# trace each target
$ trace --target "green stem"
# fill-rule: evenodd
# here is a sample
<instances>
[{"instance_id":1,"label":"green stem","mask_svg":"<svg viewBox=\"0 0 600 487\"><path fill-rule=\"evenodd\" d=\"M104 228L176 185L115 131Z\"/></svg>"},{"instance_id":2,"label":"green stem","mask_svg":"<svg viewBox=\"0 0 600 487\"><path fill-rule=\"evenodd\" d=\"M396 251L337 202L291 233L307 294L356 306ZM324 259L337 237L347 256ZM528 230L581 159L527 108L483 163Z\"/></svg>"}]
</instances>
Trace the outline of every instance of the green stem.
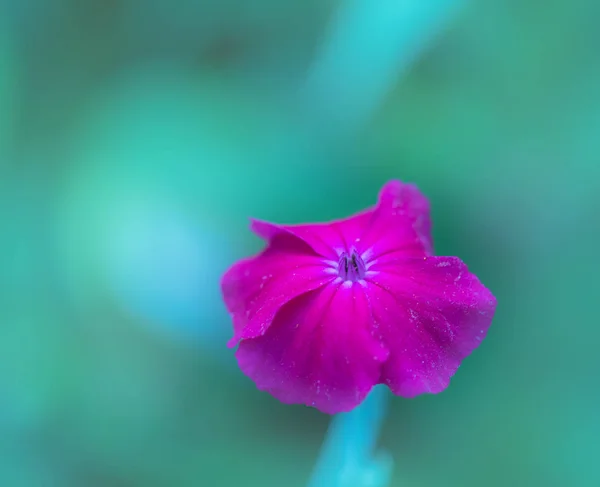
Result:
<instances>
[{"instance_id":1,"label":"green stem","mask_svg":"<svg viewBox=\"0 0 600 487\"><path fill-rule=\"evenodd\" d=\"M376 386L362 404L351 412L338 414L333 418L325 438L323 446L312 477L309 483L309 487L384 487L389 484L392 470L392 459L386 452L378 452L374 457L373 453L385 415L388 391L384 386Z\"/></svg>"},{"instance_id":2,"label":"green stem","mask_svg":"<svg viewBox=\"0 0 600 487\"><path fill-rule=\"evenodd\" d=\"M341 5L330 25L324 41L309 72L305 89L312 106L323 112L317 119L323 121L325 127L334 127L342 132L355 131L365 124L395 85L400 77L429 45L433 39L453 16L465 0L342 0Z\"/></svg>"}]
</instances>

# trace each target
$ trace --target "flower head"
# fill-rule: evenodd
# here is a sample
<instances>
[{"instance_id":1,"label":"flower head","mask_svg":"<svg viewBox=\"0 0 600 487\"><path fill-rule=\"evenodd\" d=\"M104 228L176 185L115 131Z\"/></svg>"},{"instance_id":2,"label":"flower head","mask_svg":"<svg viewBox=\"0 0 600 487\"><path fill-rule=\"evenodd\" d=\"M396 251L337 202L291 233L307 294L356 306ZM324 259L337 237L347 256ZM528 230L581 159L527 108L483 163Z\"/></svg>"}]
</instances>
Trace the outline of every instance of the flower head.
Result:
<instances>
[{"instance_id":1,"label":"flower head","mask_svg":"<svg viewBox=\"0 0 600 487\"><path fill-rule=\"evenodd\" d=\"M260 255L235 263L221 279L224 299L233 321L234 335L228 346L240 345L236 353L240 369L254 381L259 389L267 391L284 403L307 404L329 414L354 409L377 383L387 384L394 394L407 397L444 390L463 359L477 347L485 336L496 307L496 299L458 257L433 257L429 203L414 185L391 181L383 187L376 206L346 219L322 224L280 225L254 220L251 229L268 243Z\"/></svg>"}]
</instances>

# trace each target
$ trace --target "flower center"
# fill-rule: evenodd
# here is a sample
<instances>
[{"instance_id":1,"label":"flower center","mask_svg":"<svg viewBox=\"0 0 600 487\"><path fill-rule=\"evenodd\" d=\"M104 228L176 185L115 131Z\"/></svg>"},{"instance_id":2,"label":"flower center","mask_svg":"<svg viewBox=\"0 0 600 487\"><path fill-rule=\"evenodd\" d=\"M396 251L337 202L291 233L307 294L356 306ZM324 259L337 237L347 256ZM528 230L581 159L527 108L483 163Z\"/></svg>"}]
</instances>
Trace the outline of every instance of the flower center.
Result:
<instances>
[{"instance_id":1,"label":"flower center","mask_svg":"<svg viewBox=\"0 0 600 487\"><path fill-rule=\"evenodd\" d=\"M338 275L345 281L350 281L355 282L364 278L366 270L365 263L357 252L354 250L349 254L344 251L340 256L338 268Z\"/></svg>"}]
</instances>

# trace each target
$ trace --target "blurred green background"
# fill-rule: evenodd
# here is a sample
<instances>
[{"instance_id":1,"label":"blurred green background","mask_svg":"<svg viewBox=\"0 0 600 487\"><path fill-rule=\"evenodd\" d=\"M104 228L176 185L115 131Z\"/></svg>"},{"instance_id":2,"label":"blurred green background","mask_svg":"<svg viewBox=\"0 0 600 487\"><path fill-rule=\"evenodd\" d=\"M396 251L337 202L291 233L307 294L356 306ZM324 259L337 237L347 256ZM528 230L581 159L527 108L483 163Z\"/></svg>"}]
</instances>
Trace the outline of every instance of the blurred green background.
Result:
<instances>
[{"instance_id":1,"label":"blurred green background","mask_svg":"<svg viewBox=\"0 0 600 487\"><path fill-rule=\"evenodd\" d=\"M392 177L417 183L431 199L437 253L462 257L499 299L497 315L485 343L466 361L445 393L411 400L393 398L381 443L395 458L393 487L599 486L600 420L598 286L600 220L600 3L593 1L488 0L459 4L436 23L410 24L428 42L406 52L394 35L403 25L377 28L377 8L403 8L411 4L331 0L2 0L0 14L0 487L168 487L215 486L300 487L306 484L330 418L315 410L280 404L242 375L225 344L232 330L217 287L221 273L236 259L259 250L260 242L247 231L248 216L290 223L341 217L374 203L379 186ZM336 14L345 8L364 9L346 24L339 55L326 55ZM431 0L425 19L439 15L441 7Z\"/></svg>"}]
</instances>

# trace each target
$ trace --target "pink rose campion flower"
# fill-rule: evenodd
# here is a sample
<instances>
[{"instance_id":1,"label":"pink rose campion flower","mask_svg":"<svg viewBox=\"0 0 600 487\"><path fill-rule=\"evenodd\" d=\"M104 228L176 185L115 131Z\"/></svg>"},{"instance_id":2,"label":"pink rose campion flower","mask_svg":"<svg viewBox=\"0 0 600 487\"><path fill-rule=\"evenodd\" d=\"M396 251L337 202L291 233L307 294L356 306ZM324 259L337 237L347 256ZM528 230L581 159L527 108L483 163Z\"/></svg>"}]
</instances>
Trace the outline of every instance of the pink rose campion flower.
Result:
<instances>
[{"instance_id":1,"label":"pink rose campion flower","mask_svg":"<svg viewBox=\"0 0 600 487\"><path fill-rule=\"evenodd\" d=\"M267 391L284 403L305 404L331 414L351 410L361 403L375 384L386 384L394 394L407 397L444 391L463 359L477 347L485 336L494 314L497 300L459 258L433 256L429 202L414 185L391 181L383 187L376 206L343 220L319 224L281 225L253 220L251 229L268 243L265 250L256 256L236 263L225 274L221 283L225 303L232 317L234 334L228 345L232 347L239 343L236 355L241 370L254 381L259 389Z\"/></svg>"}]
</instances>

